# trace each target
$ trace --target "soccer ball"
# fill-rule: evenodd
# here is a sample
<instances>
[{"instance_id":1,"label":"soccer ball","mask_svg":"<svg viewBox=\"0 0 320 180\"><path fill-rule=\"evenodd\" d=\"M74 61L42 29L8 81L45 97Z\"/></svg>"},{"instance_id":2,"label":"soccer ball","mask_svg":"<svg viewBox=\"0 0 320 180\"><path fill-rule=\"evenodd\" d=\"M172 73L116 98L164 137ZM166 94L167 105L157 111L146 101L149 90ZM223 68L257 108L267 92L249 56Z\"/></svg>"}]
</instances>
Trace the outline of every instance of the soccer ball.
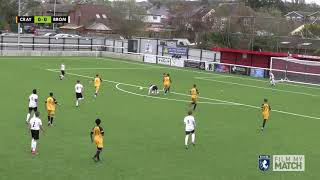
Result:
<instances>
[{"instance_id":1,"label":"soccer ball","mask_svg":"<svg viewBox=\"0 0 320 180\"><path fill-rule=\"evenodd\" d=\"M143 87L139 87L140 90L143 90Z\"/></svg>"}]
</instances>

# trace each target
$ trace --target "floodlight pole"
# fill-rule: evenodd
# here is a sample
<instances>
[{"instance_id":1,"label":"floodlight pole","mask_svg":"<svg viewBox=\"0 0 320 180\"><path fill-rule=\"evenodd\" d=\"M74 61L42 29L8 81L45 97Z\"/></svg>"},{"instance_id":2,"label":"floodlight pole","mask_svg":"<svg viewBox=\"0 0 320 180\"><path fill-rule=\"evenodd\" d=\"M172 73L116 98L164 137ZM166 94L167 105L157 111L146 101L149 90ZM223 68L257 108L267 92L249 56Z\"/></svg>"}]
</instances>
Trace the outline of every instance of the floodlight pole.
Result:
<instances>
[{"instance_id":1,"label":"floodlight pole","mask_svg":"<svg viewBox=\"0 0 320 180\"><path fill-rule=\"evenodd\" d=\"M18 50L20 50L20 27L21 29L20 25L20 21L18 24ZM18 16L20 16L21 10L21 0L19 0L18 5Z\"/></svg>"},{"instance_id":2,"label":"floodlight pole","mask_svg":"<svg viewBox=\"0 0 320 180\"><path fill-rule=\"evenodd\" d=\"M54 2L54 15L55 17L56 9L56 0ZM55 28L55 23L53 23L53 31Z\"/></svg>"}]
</instances>

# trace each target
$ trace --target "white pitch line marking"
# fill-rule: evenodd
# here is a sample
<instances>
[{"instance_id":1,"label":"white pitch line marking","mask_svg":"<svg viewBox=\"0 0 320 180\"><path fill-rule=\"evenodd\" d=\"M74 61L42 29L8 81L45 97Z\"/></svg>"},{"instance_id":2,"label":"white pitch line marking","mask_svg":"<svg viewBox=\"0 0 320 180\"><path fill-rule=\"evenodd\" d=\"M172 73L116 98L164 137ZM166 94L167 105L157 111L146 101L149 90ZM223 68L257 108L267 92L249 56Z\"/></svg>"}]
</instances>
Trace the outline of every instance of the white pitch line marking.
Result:
<instances>
[{"instance_id":1,"label":"white pitch line marking","mask_svg":"<svg viewBox=\"0 0 320 180\"><path fill-rule=\"evenodd\" d=\"M158 99L174 101L181 102L185 102L189 103L191 101L185 100L181 100L177 99L169 98L154 96L147 95L141 94L136 93L122 89L119 86L123 83L120 83L116 84L116 89L118 89L120 91L130 94L143 97ZM236 105L234 104L229 103L225 103L217 102L219 103L209 102L198 102L199 104L203 104L220 105Z\"/></svg>"},{"instance_id":2,"label":"white pitch line marking","mask_svg":"<svg viewBox=\"0 0 320 180\"><path fill-rule=\"evenodd\" d=\"M133 62L128 60L122 59L118 60L110 58L94 57L91 58L107 61L111 61L123 63L131 64L149 67L153 67L158 66L159 69L163 68L176 70L179 71L190 72L199 74L203 74L210 75L213 77L226 77L231 78L248 80L252 81L263 82L267 82L267 80L264 80L251 78L222 74L215 73L203 71L199 71L187 69L183 69L178 67L166 66L160 66L156 64L148 64L141 62ZM312 89L319 90L320 88L311 86L295 84L283 83L283 85L295 87ZM32 59L30 60L38 59L42 60L43 57L38 57L34 56L36 57L23 57L23 59ZM73 57L65 57L61 58L61 57L57 60L72 60L75 58ZM5 56L1 57L0 58L1 61L1 58L8 59L15 59L19 58L20 61L21 57L17 56L18 57L3 57Z\"/></svg>"},{"instance_id":3,"label":"white pitch line marking","mask_svg":"<svg viewBox=\"0 0 320 180\"><path fill-rule=\"evenodd\" d=\"M153 69L160 68L158 67L149 67L147 68L69 68L66 70L140 70ZM57 71L61 69L51 69L49 70L53 70Z\"/></svg>"},{"instance_id":4,"label":"white pitch line marking","mask_svg":"<svg viewBox=\"0 0 320 180\"><path fill-rule=\"evenodd\" d=\"M213 77L225 77L237 79L241 79L253 81L262 82L268 82L267 80L257 79L231 75L221 74L211 72L203 71L199 71L187 69L183 69L178 67L166 66L160 66L160 68L164 68L171 69L179 71L190 72L199 74L203 74L210 75ZM104 60L107 61L111 61L124 63L138 65L150 67L159 66L158 64L148 64L141 62L134 62L126 60L119 61L119 60L103 58L99 57L98 59ZM296 87L303 88L314 89L319 90L320 88L318 87L308 86L304 85L294 84L283 83L283 85Z\"/></svg>"},{"instance_id":5,"label":"white pitch line marking","mask_svg":"<svg viewBox=\"0 0 320 180\"><path fill-rule=\"evenodd\" d=\"M320 95L318 95L306 93L294 91L283 90L279 89L270 88L257 86L245 84L238 83L225 81L216 80L216 79L209 77L195 77L195 79L199 79L200 80L216 82L224 84L228 84L241 86L255 88L267 90L282 92L296 94L304 95L309 96L316 97L320 97Z\"/></svg>"},{"instance_id":6,"label":"white pitch line marking","mask_svg":"<svg viewBox=\"0 0 320 180\"><path fill-rule=\"evenodd\" d=\"M212 98L199 97L199 98L208 99L215 101L227 103L231 103L231 104L243 106L257 109L261 109L261 107L257 106L249 105L235 102L222 100L218 99ZM320 119L320 117L317 117L300 114L278 110L273 109L272 112L277 112L279 113L291 115L301 117L313 119ZM141 87L141 86L130 84L124 83L108 80L104 80L104 81L112 83L114 83L118 84L118 83L130 86L137 87ZM94 77L88 76L87 76L79 74L72 73L68 73L68 75L71 75L81 77L88 78L92 79ZM46 70L57 73L58 71L53 70L49 69L46 69ZM174 94L179 94L181 95L183 93L170 92ZM188 96L190 96L186 94L184 94L182 95Z\"/></svg>"}]
</instances>

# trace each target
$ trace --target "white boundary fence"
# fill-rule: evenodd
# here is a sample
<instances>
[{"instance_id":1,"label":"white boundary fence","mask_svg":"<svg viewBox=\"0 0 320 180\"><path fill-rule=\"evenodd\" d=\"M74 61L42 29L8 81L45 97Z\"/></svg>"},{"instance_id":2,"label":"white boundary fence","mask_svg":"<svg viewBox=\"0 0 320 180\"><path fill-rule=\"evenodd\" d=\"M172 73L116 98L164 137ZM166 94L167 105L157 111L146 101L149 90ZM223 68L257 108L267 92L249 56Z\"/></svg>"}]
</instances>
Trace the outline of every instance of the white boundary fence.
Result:
<instances>
[{"instance_id":1,"label":"white boundary fence","mask_svg":"<svg viewBox=\"0 0 320 180\"><path fill-rule=\"evenodd\" d=\"M23 43L19 44L13 43L1 43L0 45L2 48L0 51L0 56L82 56L101 57L118 58L156 64L179 67L199 69L199 70L212 71L220 73L225 73L245 75L255 77L264 78L268 77L270 69L257 67L240 65L224 63L220 63L220 60L214 59L201 60L194 58L188 58L184 56L158 55L150 54L150 52L145 53L133 52L129 52L127 48L122 46L100 45L91 45L83 44L79 45L69 44L43 44ZM278 69L278 70L283 72L283 69ZM216 55L218 53L212 52ZM277 70L277 69L272 69L273 71ZM38 50L31 50L36 49Z\"/></svg>"},{"instance_id":2,"label":"white boundary fence","mask_svg":"<svg viewBox=\"0 0 320 180\"><path fill-rule=\"evenodd\" d=\"M42 36L20 36L20 44L18 45L18 36L0 36L0 51L16 50L20 50L27 51L27 50L38 51L104 51L120 53L128 53L128 52L154 55L161 56L170 56L177 55L187 59L198 59L202 61L215 61L219 62L221 56L220 52L214 52L214 51L191 48L186 46L181 46L177 45L177 41L171 40L158 39L142 38L125 39L121 40L120 39L94 38L89 37L69 38L44 37ZM104 47L104 49L95 49L98 47Z\"/></svg>"}]
</instances>

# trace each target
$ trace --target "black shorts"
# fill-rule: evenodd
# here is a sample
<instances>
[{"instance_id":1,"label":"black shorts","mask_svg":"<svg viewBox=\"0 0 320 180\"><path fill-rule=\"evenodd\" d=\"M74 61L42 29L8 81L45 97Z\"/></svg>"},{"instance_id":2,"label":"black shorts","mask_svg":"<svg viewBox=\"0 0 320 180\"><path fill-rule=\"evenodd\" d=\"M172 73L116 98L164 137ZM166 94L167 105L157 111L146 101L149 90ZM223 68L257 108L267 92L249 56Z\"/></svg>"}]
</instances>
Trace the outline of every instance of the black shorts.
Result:
<instances>
[{"instance_id":1,"label":"black shorts","mask_svg":"<svg viewBox=\"0 0 320 180\"><path fill-rule=\"evenodd\" d=\"M65 75L65 71L63 70L61 70L61 74L64 76Z\"/></svg>"},{"instance_id":2,"label":"black shorts","mask_svg":"<svg viewBox=\"0 0 320 180\"><path fill-rule=\"evenodd\" d=\"M82 93L76 93L76 99L80 99L84 97L83 96Z\"/></svg>"},{"instance_id":3,"label":"black shorts","mask_svg":"<svg viewBox=\"0 0 320 180\"><path fill-rule=\"evenodd\" d=\"M153 86L151 90L154 91L158 90L158 87L157 86Z\"/></svg>"},{"instance_id":4,"label":"black shorts","mask_svg":"<svg viewBox=\"0 0 320 180\"><path fill-rule=\"evenodd\" d=\"M36 140L40 139L39 138L39 130L31 130L31 137Z\"/></svg>"},{"instance_id":5,"label":"black shorts","mask_svg":"<svg viewBox=\"0 0 320 180\"><path fill-rule=\"evenodd\" d=\"M102 151L103 148L101 148L97 147L97 150Z\"/></svg>"},{"instance_id":6,"label":"black shorts","mask_svg":"<svg viewBox=\"0 0 320 180\"><path fill-rule=\"evenodd\" d=\"M32 111L37 112L37 107L29 107L28 110L30 114Z\"/></svg>"},{"instance_id":7,"label":"black shorts","mask_svg":"<svg viewBox=\"0 0 320 180\"><path fill-rule=\"evenodd\" d=\"M191 130L193 131L185 131L186 135L193 134L195 133L195 130Z\"/></svg>"}]
</instances>

